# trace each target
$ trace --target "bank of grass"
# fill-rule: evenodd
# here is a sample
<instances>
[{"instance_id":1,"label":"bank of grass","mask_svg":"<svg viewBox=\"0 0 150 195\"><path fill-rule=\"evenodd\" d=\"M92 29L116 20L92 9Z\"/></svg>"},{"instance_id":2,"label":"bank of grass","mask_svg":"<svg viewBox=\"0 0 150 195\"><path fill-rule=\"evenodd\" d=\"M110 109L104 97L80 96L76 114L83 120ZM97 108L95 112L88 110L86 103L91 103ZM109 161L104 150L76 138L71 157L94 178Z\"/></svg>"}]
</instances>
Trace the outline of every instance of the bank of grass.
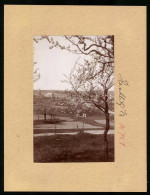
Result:
<instances>
[{"instance_id":1,"label":"bank of grass","mask_svg":"<svg viewBox=\"0 0 150 195\"><path fill-rule=\"evenodd\" d=\"M108 135L109 147L109 155L107 159L104 157L103 140L103 135L95 135L84 133L83 134L71 135L56 135L48 136L34 137L34 162L65 162L113 162L114 160L114 135Z\"/></svg>"},{"instance_id":2,"label":"bank of grass","mask_svg":"<svg viewBox=\"0 0 150 195\"><path fill-rule=\"evenodd\" d=\"M94 126L101 127L105 128L105 124L101 124L95 121L97 119L94 120L90 118L83 118L85 119L81 118L78 118L74 120L77 121L84 122L86 124L93 125ZM115 127L112 125L110 125L110 129L113 129Z\"/></svg>"},{"instance_id":3,"label":"bank of grass","mask_svg":"<svg viewBox=\"0 0 150 195\"><path fill-rule=\"evenodd\" d=\"M34 125L38 125L47 124L57 124L65 121L67 120L60 120L59 118L57 119L51 119L43 120L45 119L40 120L42 119L38 120L34 120Z\"/></svg>"}]
</instances>

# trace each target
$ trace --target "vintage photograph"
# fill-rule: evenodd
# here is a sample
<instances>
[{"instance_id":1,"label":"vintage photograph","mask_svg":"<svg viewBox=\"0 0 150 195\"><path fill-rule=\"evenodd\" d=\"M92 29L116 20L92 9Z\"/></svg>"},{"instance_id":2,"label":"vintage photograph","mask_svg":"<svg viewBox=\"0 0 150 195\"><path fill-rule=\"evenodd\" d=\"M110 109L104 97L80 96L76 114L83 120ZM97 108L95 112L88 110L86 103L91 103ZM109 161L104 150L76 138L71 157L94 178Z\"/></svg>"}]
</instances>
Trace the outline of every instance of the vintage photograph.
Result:
<instances>
[{"instance_id":1,"label":"vintage photograph","mask_svg":"<svg viewBox=\"0 0 150 195\"><path fill-rule=\"evenodd\" d=\"M114 162L114 105L114 35L94 35L90 36L80 35L52 36L42 35L33 37L33 123L33 155L35 163L84 162Z\"/></svg>"}]
</instances>

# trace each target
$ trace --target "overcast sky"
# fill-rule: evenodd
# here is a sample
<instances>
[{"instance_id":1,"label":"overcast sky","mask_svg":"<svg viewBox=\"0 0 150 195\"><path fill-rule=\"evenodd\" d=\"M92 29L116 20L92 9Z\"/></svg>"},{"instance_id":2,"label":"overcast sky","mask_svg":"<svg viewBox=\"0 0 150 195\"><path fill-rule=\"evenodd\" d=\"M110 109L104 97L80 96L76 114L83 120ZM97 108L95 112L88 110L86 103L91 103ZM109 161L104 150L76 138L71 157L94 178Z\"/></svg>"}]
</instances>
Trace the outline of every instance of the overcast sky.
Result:
<instances>
[{"instance_id":1,"label":"overcast sky","mask_svg":"<svg viewBox=\"0 0 150 195\"><path fill-rule=\"evenodd\" d=\"M62 90L71 89L69 84L62 82L65 78L64 74L67 75L69 74L79 56L80 55L74 54L65 50L61 50L58 48L49 49L50 44L49 43L45 38L37 43L34 41L33 45L34 49L34 62L37 62L36 67L39 68L40 75L40 79L32 85L34 89L47 90ZM66 44L65 45L69 42L62 36L56 36L58 37L54 37L62 44Z\"/></svg>"},{"instance_id":2,"label":"overcast sky","mask_svg":"<svg viewBox=\"0 0 150 195\"><path fill-rule=\"evenodd\" d=\"M34 62L37 62L36 66L39 68L40 75L40 79L36 82L34 84L34 89L44 89L51 90L49 89L56 90L61 90L70 89L70 88L69 84L60 81L65 80L65 78L64 74L68 75L73 67L76 61L79 57L80 56L76 54L72 54L72 53L65 50L61 50L58 48L49 49L50 44L49 46L48 40L44 39L38 43L37 44L34 40ZM60 36L56 38L62 43L64 42L64 37Z\"/></svg>"}]
</instances>

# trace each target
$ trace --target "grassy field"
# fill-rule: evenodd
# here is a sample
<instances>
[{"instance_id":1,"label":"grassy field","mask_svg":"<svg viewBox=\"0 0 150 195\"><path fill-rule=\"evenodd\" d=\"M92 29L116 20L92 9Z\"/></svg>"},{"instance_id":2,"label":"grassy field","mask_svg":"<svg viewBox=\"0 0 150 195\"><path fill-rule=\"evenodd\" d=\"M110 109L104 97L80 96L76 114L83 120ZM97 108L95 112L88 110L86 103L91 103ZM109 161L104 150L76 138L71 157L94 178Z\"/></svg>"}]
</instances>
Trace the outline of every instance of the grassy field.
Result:
<instances>
[{"instance_id":1,"label":"grassy field","mask_svg":"<svg viewBox=\"0 0 150 195\"><path fill-rule=\"evenodd\" d=\"M34 162L65 162L113 162L114 160L114 135L108 135L109 147L109 154L108 159L104 158L103 143L103 135L95 135L84 133L83 134L71 135L56 135L40 137L34 137Z\"/></svg>"},{"instance_id":2,"label":"grassy field","mask_svg":"<svg viewBox=\"0 0 150 195\"><path fill-rule=\"evenodd\" d=\"M92 129L97 128L101 129L102 127L104 130L105 126L105 117L104 120L101 116L101 118L98 118L102 121L100 122L95 121L97 117L93 118L88 117L84 119L79 117L78 118L64 117L60 117L56 119L47 119L46 121L42 120L34 120L34 129L40 128L47 129L45 128L58 129L75 129L73 130L82 129L83 127L83 122L84 124L84 128L87 129ZM113 129L114 127L114 122L112 119L112 123L110 120L110 129Z\"/></svg>"}]
</instances>

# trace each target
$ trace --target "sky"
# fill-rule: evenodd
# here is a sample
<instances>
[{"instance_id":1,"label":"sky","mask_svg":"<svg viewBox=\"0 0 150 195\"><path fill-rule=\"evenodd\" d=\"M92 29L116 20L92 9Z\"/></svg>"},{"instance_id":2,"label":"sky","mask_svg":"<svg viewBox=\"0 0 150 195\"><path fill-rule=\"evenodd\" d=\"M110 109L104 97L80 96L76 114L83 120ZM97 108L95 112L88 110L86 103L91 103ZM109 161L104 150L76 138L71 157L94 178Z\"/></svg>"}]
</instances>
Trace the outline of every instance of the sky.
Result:
<instances>
[{"instance_id":1,"label":"sky","mask_svg":"<svg viewBox=\"0 0 150 195\"><path fill-rule=\"evenodd\" d=\"M70 73L75 64L75 63L79 57L79 55L71 53L71 52L65 50L61 50L58 48L49 49L50 44L45 38L37 43L35 41L33 42L34 52L34 62L37 62L36 67L39 68L40 75L40 79L36 82L33 85L33 89L48 90L66 90L66 89L70 90L71 88L69 84L65 82L61 82L65 80L65 78L64 74L67 75ZM62 36L55 36L55 39L57 39L59 43L64 44L62 45L67 45L68 41Z\"/></svg>"},{"instance_id":2,"label":"sky","mask_svg":"<svg viewBox=\"0 0 150 195\"><path fill-rule=\"evenodd\" d=\"M34 89L49 90L60 90L71 89L69 84L60 81L66 80L64 74L67 75L70 73L76 61L79 57L79 55L75 54L72 53L65 50L61 50L58 48L49 49L50 44L49 46L48 40L44 39L38 42L37 44L34 40L34 62L37 62L36 67L39 68L40 75L40 79L36 82L34 84ZM64 39L62 36L60 36L56 38L62 43L63 43Z\"/></svg>"}]
</instances>

